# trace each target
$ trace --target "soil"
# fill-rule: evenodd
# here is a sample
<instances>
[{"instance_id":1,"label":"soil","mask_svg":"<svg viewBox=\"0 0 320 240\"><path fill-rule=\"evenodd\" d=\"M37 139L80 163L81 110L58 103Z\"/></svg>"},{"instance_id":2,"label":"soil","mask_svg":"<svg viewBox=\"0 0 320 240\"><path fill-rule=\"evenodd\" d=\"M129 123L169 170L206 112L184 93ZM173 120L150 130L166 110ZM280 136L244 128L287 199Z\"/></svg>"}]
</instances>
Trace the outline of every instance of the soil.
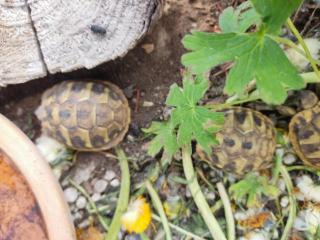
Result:
<instances>
[{"instance_id":1,"label":"soil","mask_svg":"<svg viewBox=\"0 0 320 240\"><path fill-rule=\"evenodd\" d=\"M141 137L141 133L140 129L146 127L154 120L163 118L164 103L171 84L181 82L181 73L182 67L180 60L181 56L185 51L181 43L181 40L185 34L193 30L212 31L217 30L217 16L231 1L182 0L168 0L164 7L164 12L162 17L149 34L145 37L143 41L121 59L106 63L90 70L83 69L70 73L50 75L44 78L35 80L24 84L9 86L5 88L0 88L0 112L15 123L33 140L40 135L40 125L34 114L35 109L40 105L42 93L48 88L61 81L73 79L103 79L115 83L124 90L129 100L132 111L132 121L129 133L135 137ZM136 141L130 143L125 145L126 149L135 152L141 152L141 144Z\"/></svg>"}]
</instances>

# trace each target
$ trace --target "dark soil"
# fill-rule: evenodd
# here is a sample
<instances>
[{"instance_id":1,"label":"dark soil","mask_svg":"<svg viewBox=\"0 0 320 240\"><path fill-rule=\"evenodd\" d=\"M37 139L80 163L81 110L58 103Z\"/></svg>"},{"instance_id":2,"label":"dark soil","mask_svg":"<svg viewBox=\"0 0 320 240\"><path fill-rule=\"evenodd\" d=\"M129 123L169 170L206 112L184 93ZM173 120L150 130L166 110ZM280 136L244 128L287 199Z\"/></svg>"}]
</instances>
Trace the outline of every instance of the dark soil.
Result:
<instances>
[{"instance_id":1,"label":"dark soil","mask_svg":"<svg viewBox=\"0 0 320 240\"><path fill-rule=\"evenodd\" d=\"M0 88L0 112L14 122L33 140L40 134L40 124L33 113L40 103L41 95L46 89L61 81L73 79L103 79L114 83L121 87L125 92L129 100L132 111L132 118L131 129L128 133L136 138L142 135L140 129L149 125L151 121L162 118L164 106L164 102L171 84L181 82L181 68L180 57L185 51L181 43L181 40L185 34L195 29L206 31L213 31L217 29L217 16L230 1L183 0L168 0L164 8L164 12L162 17L151 32L132 50L125 57L101 65L91 70L82 69L71 73L51 75L41 79L36 80L23 84L9 86L6 88ZM129 148L134 152L141 152L141 143L136 139L129 144L125 144L127 149ZM144 49L148 47L155 48L149 53ZM147 107L146 104L153 105Z\"/></svg>"}]
</instances>

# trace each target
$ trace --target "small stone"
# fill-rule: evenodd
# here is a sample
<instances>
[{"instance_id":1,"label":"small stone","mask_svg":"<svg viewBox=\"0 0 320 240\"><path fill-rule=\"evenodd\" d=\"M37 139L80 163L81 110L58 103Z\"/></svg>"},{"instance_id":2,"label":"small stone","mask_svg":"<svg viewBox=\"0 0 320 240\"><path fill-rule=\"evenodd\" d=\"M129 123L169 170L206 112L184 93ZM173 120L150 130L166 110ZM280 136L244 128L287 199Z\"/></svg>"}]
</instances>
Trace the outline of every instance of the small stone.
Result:
<instances>
[{"instance_id":1,"label":"small stone","mask_svg":"<svg viewBox=\"0 0 320 240\"><path fill-rule=\"evenodd\" d=\"M85 220L78 224L78 228L86 228L90 225L90 221L87 219L85 219Z\"/></svg>"},{"instance_id":2,"label":"small stone","mask_svg":"<svg viewBox=\"0 0 320 240\"><path fill-rule=\"evenodd\" d=\"M104 178L105 179L109 181L110 181L116 177L116 176L115 172L111 170L107 170L105 173Z\"/></svg>"},{"instance_id":3,"label":"small stone","mask_svg":"<svg viewBox=\"0 0 320 240\"><path fill-rule=\"evenodd\" d=\"M150 107L154 106L154 103L150 101L144 101L142 105L144 107Z\"/></svg>"},{"instance_id":4,"label":"small stone","mask_svg":"<svg viewBox=\"0 0 320 240\"><path fill-rule=\"evenodd\" d=\"M190 198L192 196L190 191L188 190L190 189L186 189L186 190L185 194L187 198Z\"/></svg>"},{"instance_id":5,"label":"small stone","mask_svg":"<svg viewBox=\"0 0 320 240\"><path fill-rule=\"evenodd\" d=\"M144 44L141 46L147 54L149 54L153 52L155 47L154 48L154 44L152 43L146 43L148 44Z\"/></svg>"},{"instance_id":6,"label":"small stone","mask_svg":"<svg viewBox=\"0 0 320 240\"><path fill-rule=\"evenodd\" d=\"M215 196L214 192L210 192L206 193L206 199L209 200L214 200L216 196Z\"/></svg>"},{"instance_id":7,"label":"small stone","mask_svg":"<svg viewBox=\"0 0 320 240\"><path fill-rule=\"evenodd\" d=\"M285 196L281 198L280 203L281 207L285 208L286 207L288 206L289 202L289 200L287 196Z\"/></svg>"},{"instance_id":8,"label":"small stone","mask_svg":"<svg viewBox=\"0 0 320 240\"><path fill-rule=\"evenodd\" d=\"M76 203L76 207L79 209L84 209L86 207L87 201L85 197L81 196L77 199Z\"/></svg>"},{"instance_id":9,"label":"small stone","mask_svg":"<svg viewBox=\"0 0 320 240\"><path fill-rule=\"evenodd\" d=\"M284 192L286 188L285 183L283 179L279 179L278 184L277 184L279 189L280 189L281 192Z\"/></svg>"},{"instance_id":10,"label":"small stone","mask_svg":"<svg viewBox=\"0 0 320 240\"><path fill-rule=\"evenodd\" d=\"M92 201L94 201L95 202L100 200L101 198L101 194L97 193L94 193L91 197Z\"/></svg>"},{"instance_id":11,"label":"small stone","mask_svg":"<svg viewBox=\"0 0 320 240\"><path fill-rule=\"evenodd\" d=\"M118 187L120 185L120 181L117 179L113 179L110 183L111 186L114 187Z\"/></svg>"},{"instance_id":12,"label":"small stone","mask_svg":"<svg viewBox=\"0 0 320 240\"><path fill-rule=\"evenodd\" d=\"M294 163L295 161L296 163L297 158L295 154L289 153L288 153L283 157L283 161L286 165L290 165Z\"/></svg>"},{"instance_id":13,"label":"small stone","mask_svg":"<svg viewBox=\"0 0 320 240\"><path fill-rule=\"evenodd\" d=\"M72 203L75 202L78 197L78 193L77 189L74 188L74 187L70 187L64 190L64 194L65 198L68 203Z\"/></svg>"},{"instance_id":14,"label":"small stone","mask_svg":"<svg viewBox=\"0 0 320 240\"><path fill-rule=\"evenodd\" d=\"M100 193L104 192L108 185L108 182L105 180L97 180L94 185L94 190L96 193Z\"/></svg>"},{"instance_id":15,"label":"small stone","mask_svg":"<svg viewBox=\"0 0 320 240\"><path fill-rule=\"evenodd\" d=\"M80 212L76 212L73 216L73 219L76 220L81 219L83 216L84 215Z\"/></svg>"}]
</instances>

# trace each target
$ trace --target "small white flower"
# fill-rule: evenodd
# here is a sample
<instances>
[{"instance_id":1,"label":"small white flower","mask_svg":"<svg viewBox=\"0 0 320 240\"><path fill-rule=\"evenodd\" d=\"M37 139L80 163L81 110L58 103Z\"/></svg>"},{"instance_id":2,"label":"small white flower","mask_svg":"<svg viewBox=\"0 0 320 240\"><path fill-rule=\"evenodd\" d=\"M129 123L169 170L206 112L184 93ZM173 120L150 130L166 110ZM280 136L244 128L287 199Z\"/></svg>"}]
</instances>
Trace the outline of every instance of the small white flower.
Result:
<instances>
[{"instance_id":1,"label":"small white flower","mask_svg":"<svg viewBox=\"0 0 320 240\"><path fill-rule=\"evenodd\" d=\"M312 179L307 175L303 175L303 176L297 178L296 182L299 189L299 190L303 195L304 200L311 200L315 202L320 203L320 185L315 185ZM300 196L298 199L300 200Z\"/></svg>"},{"instance_id":2,"label":"small white flower","mask_svg":"<svg viewBox=\"0 0 320 240\"><path fill-rule=\"evenodd\" d=\"M313 234L315 234L319 225L320 225L320 212L317 208L313 209L308 208L308 209L300 211L297 218L296 219L293 227L299 231L308 231Z\"/></svg>"}]
</instances>

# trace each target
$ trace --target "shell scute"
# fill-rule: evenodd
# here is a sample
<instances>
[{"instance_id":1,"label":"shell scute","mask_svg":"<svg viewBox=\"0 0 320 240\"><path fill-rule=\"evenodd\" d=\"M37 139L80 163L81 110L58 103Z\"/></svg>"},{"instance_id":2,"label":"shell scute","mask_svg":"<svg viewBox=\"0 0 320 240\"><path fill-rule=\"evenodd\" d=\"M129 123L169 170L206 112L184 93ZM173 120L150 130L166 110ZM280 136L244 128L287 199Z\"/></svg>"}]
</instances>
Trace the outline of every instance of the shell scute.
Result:
<instances>
[{"instance_id":1,"label":"shell scute","mask_svg":"<svg viewBox=\"0 0 320 240\"><path fill-rule=\"evenodd\" d=\"M127 100L121 90L116 86L108 82L67 81L56 85L46 91L43 95L41 104L36 112L37 117L41 120L42 128L47 134L55 138L60 142L70 147L78 150L93 151L105 150L113 147L119 143L123 138L128 129L130 121L130 109Z\"/></svg>"}]
</instances>

